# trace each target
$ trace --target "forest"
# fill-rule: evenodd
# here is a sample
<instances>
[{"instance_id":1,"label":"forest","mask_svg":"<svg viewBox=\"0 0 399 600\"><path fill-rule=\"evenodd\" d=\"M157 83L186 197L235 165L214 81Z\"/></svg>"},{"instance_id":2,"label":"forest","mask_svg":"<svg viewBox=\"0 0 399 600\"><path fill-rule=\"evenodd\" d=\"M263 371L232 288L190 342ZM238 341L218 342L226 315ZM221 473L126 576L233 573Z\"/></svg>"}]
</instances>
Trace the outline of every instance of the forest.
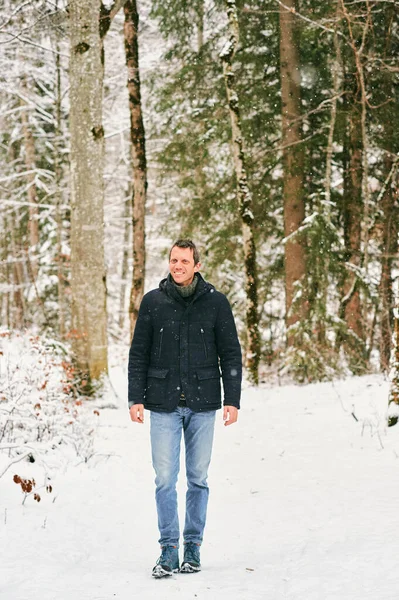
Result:
<instances>
[{"instance_id":1,"label":"forest","mask_svg":"<svg viewBox=\"0 0 399 600\"><path fill-rule=\"evenodd\" d=\"M75 367L75 391L89 395L94 382L106 374L110 344L128 348L143 293L158 284L171 242L178 237L192 237L201 249L204 276L228 296L236 315L248 379L255 384L278 376L302 383L376 372L393 372L390 401L399 404L398 220L399 180L399 0L391 0L147 0L117 0L106 4L98 0L4 0L0 24L0 188L0 323L3 331L31 331L70 347Z\"/></svg>"}]
</instances>

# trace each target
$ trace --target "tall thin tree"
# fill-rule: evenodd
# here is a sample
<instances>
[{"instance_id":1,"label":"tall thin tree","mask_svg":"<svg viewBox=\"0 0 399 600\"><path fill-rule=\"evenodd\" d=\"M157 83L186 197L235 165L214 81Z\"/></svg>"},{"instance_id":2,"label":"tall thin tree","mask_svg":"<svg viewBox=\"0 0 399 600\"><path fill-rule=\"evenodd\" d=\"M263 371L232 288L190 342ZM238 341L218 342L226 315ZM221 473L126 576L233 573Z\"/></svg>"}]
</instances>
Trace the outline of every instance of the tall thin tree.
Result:
<instances>
[{"instance_id":1,"label":"tall thin tree","mask_svg":"<svg viewBox=\"0 0 399 600\"><path fill-rule=\"evenodd\" d=\"M380 338L380 369L386 373L389 369L392 342L393 322L393 306L394 302L392 285L395 255L398 249L398 210L399 188L398 176L399 158L395 153L397 145L397 120L392 118L391 104L394 97L393 80L393 73L386 69L383 75L383 92L385 97L382 109L384 140L385 144L383 162L383 184L378 200L381 200L381 210L383 215L381 272L380 287L381 311L380 325L381 329ZM398 8L393 5L385 8L385 25L386 37L384 47L384 58L387 62L392 54L392 39L393 25L398 14Z\"/></svg>"},{"instance_id":2,"label":"tall thin tree","mask_svg":"<svg viewBox=\"0 0 399 600\"><path fill-rule=\"evenodd\" d=\"M295 342L289 328L306 314L307 306L305 283L306 261L304 239L297 233L305 217L305 206L303 194L304 175L303 170L303 150L300 143L302 138L301 123L300 68L297 19L296 14L296 0L286 0L285 4L280 4L279 12L280 26L280 63L282 118L282 138L284 181L283 186L285 249L285 276L287 341L289 346ZM303 284L301 294L296 294L299 284Z\"/></svg>"},{"instance_id":3,"label":"tall thin tree","mask_svg":"<svg viewBox=\"0 0 399 600\"><path fill-rule=\"evenodd\" d=\"M39 241L39 208L37 196L35 168L36 168L35 145L32 129L29 118L29 93L27 76L23 74L22 81L22 98L21 103L22 107L21 114L22 126L24 139L25 159L25 163L28 183L27 190L29 213L28 230L29 247L28 252L28 262L30 266L31 276L34 281L37 277L38 267L37 256Z\"/></svg>"},{"instance_id":4,"label":"tall thin tree","mask_svg":"<svg viewBox=\"0 0 399 600\"><path fill-rule=\"evenodd\" d=\"M355 40L355 34L353 30L352 17L348 12L345 3L341 0L342 15L348 27L350 42L343 57L344 69L344 115L346 126L343 155L344 163L343 216L345 257L345 274L342 286L342 296L340 302L339 317L345 320L348 329L354 336L346 338L344 346L351 361L357 363L357 369L363 370L366 358L364 340L365 335L364 320L359 274L363 263L365 245L362 242L362 224L364 217L364 203L365 197L364 190L368 183L365 179L364 168L364 155L366 151L365 128L365 112L366 108L362 80L359 71L364 66L359 66L359 53L363 50L364 40Z\"/></svg>"},{"instance_id":5,"label":"tall thin tree","mask_svg":"<svg viewBox=\"0 0 399 600\"><path fill-rule=\"evenodd\" d=\"M65 336L65 318L66 314L65 305L65 293L64 274L62 250L63 236L63 217L62 204L63 198L61 189L62 175L62 161L61 157L62 139L62 98L61 75L61 50L58 30L55 31L55 65L56 69L55 102L55 131L54 154L54 169L56 196L56 212L57 234L57 281L58 303L58 329L61 340ZM56 9L58 12L58 0L56 0Z\"/></svg>"},{"instance_id":6,"label":"tall thin tree","mask_svg":"<svg viewBox=\"0 0 399 600\"><path fill-rule=\"evenodd\" d=\"M246 310L247 338L246 364L252 381L257 385L259 376L260 346L258 306L256 248L254 230L254 219L252 207L252 199L247 180L247 173L245 163L245 154L241 126L239 102L235 84L235 77L233 67L233 61L239 42L239 27L236 2L232 0L226 0L229 29L229 39L220 55L223 65L225 84L229 108L233 145L233 158L237 189L237 195L242 225L245 271Z\"/></svg>"},{"instance_id":7,"label":"tall thin tree","mask_svg":"<svg viewBox=\"0 0 399 600\"><path fill-rule=\"evenodd\" d=\"M124 31L126 62L128 71L128 80L127 84L129 96L130 122L132 149L133 182L132 191L133 253L133 275L129 306L130 328L132 336L136 324L140 303L144 292L145 272L145 212L147 193L147 171L145 130L143 120L140 80L138 33L139 17L136 0L128 0L124 6L125 21L124 26Z\"/></svg>"}]
</instances>

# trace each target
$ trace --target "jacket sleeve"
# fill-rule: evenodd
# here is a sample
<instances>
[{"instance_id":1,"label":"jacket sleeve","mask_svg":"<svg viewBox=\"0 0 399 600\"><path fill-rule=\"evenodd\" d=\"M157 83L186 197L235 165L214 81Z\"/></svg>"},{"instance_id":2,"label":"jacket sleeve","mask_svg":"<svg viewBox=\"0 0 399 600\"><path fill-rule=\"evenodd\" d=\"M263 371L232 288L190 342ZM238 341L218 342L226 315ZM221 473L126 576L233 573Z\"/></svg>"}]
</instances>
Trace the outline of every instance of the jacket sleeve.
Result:
<instances>
[{"instance_id":1,"label":"jacket sleeve","mask_svg":"<svg viewBox=\"0 0 399 600\"><path fill-rule=\"evenodd\" d=\"M148 365L149 367L153 335L153 329L148 298L144 296L140 307L133 338L129 353L128 374L128 402L129 408L135 404L143 404L146 392Z\"/></svg>"},{"instance_id":2,"label":"jacket sleeve","mask_svg":"<svg viewBox=\"0 0 399 600\"><path fill-rule=\"evenodd\" d=\"M219 356L224 390L224 405L234 406L240 409L240 404L242 373L242 362L241 349L233 315L230 305L226 297L221 294L221 302L216 321L215 330L217 351Z\"/></svg>"}]
</instances>

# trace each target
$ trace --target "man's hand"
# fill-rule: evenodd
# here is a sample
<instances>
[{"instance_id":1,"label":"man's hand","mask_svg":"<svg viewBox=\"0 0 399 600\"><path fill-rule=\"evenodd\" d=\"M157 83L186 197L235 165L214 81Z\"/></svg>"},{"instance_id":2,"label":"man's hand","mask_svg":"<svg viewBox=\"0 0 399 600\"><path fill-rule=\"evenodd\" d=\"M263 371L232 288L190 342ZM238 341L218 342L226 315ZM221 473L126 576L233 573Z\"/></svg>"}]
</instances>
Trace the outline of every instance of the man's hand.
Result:
<instances>
[{"instance_id":1,"label":"man's hand","mask_svg":"<svg viewBox=\"0 0 399 600\"><path fill-rule=\"evenodd\" d=\"M133 405L132 405L129 412L130 412L131 421L139 423L144 423L144 405L142 404L135 404Z\"/></svg>"},{"instance_id":2,"label":"man's hand","mask_svg":"<svg viewBox=\"0 0 399 600\"><path fill-rule=\"evenodd\" d=\"M227 426L236 422L238 418L238 410L236 407L225 405L224 408L223 415L224 425Z\"/></svg>"}]
</instances>

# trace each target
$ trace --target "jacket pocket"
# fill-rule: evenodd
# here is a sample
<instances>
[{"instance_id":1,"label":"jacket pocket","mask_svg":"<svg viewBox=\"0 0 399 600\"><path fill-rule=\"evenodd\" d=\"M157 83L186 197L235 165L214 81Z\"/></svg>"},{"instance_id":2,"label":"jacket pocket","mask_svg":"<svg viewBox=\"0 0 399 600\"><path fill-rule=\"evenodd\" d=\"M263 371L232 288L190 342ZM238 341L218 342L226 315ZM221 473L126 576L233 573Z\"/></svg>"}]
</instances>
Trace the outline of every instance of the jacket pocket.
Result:
<instances>
[{"instance_id":1,"label":"jacket pocket","mask_svg":"<svg viewBox=\"0 0 399 600\"><path fill-rule=\"evenodd\" d=\"M205 368L200 368L196 370L198 380L215 379L219 379L221 375L219 369L216 367L207 367Z\"/></svg>"},{"instance_id":2,"label":"jacket pocket","mask_svg":"<svg viewBox=\"0 0 399 600\"><path fill-rule=\"evenodd\" d=\"M153 367L150 367L147 372L147 384L145 400L145 404L147 408L152 408L161 410L165 408L165 398L167 398L168 392L168 387L170 383L168 377L169 369L165 369ZM167 401L166 406L167 408Z\"/></svg>"},{"instance_id":3,"label":"jacket pocket","mask_svg":"<svg viewBox=\"0 0 399 600\"><path fill-rule=\"evenodd\" d=\"M208 356L208 352L205 339L205 333L203 328L201 326L200 332L204 349L205 357L207 360Z\"/></svg>"},{"instance_id":4,"label":"jacket pocket","mask_svg":"<svg viewBox=\"0 0 399 600\"><path fill-rule=\"evenodd\" d=\"M169 371L169 369L160 369L152 367L148 369L147 376L148 377L163 379L165 379Z\"/></svg>"},{"instance_id":5,"label":"jacket pocket","mask_svg":"<svg viewBox=\"0 0 399 600\"><path fill-rule=\"evenodd\" d=\"M210 409L214 409L220 406L221 398L221 385L220 372L217 366L211 367L197 367L196 372L196 384L193 388L193 405L201 406L203 410Z\"/></svg>"}]
</instances>

